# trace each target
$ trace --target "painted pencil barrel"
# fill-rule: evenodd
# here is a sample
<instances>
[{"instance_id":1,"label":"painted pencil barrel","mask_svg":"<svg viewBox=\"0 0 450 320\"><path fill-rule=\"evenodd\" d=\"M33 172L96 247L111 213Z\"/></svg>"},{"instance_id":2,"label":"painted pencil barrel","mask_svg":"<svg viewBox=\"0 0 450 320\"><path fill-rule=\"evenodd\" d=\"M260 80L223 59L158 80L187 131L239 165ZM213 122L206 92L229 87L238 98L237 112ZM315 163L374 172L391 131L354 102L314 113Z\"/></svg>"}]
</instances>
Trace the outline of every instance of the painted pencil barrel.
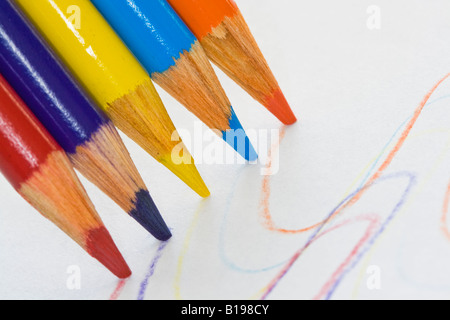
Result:
<instances>
[{"instance_id":1,"label":"painted pencil barrel","mask_svg":"<svg viewBox=\"0 0 450 320\"><path fill-rule=\"evenodd\" d=\"M59 61L31 26L7 0L0 4L0 71L21 96L30 109L69 155L76 169L108 195L125 211L159 239L167 240L171 235L127 151L119 135L110 120L85 95L72 80Z\"/></svg>"},{"instance_id":2,"label":"painted pencil barrel","mask_svg":"<svg viewBox=\"0 0 450 320\"><path fill-rule=\"evenodd\" d=\"M148 79L148 75L114 31L95 8L88 0L76 1L76 5L80 8L81 22L79 30L75 27L70 19L71 15L66 11L75 3L71 0L45 0L39 1L17 0L15 1L34 23L60 56L65 60L67 66L104 110L109 109L109 104L127 94Z\"/></svg>"},{"instance_id":3,"label":"painted pencil barrel","mask_svg":"<svg viewBox=\"0 0 450 320\"><path fill-rule=\"evenodd\" d=\"M73 2L69 0L45 0L39 1L15 0L18 5L45 38L78 81L110 118L117 127L146 151L180 178L201 196L206 198L210 194L193 161L188 164L177 165L172 158L172 150L179 143L171 139L176 130L148 74L95 7L89 0L80 0L76 2L81 18L80 28L73 24L68 9L73 8Z\"/></svg>"},{"instance_id":4,"label":"painted pencil barrel","mask_svg":"<svg viewBox=\"0 0 450 320\"><path fill-rule=\"evenodd\" d=\"M72 154L76 152L77 147L90 140L92 135L104 124L109 121L103 113L95 109L93 105L72 80L60 63L49 50L36 33L23 18L19 12L7 1L0 1L0 71L7 80L20 95L25 102L63 148L67 152Z\"/></svg>"},{"instance_id":5,"label":"painted pencil barrel","mask_svg":"<svg viewBox=\"0 0 450 320\"><path fill-rule=\"evenodd\" d=\"M150 1L140 0L91 0L136 56L151 75L152 79L193 113L209 127L220 131L222 138L246 159L252 161L256 159L257 155L247 136L243 140L245 145L227 138L227 132L239 130L244 131L234 112L232 107L206 55L197 39L176 13L166 0L154 0Z\"/></svg>"},{"instance_id":6,"label":"painted pencil barrel","mask_svg":"<svg viewBox=\"0 0 450 320\"><path fill-rule=\"evenodd\" d=\"M221 0L217 1L205 0L167 0L183 20L187 24L189 28L196 36L200 40L215 28L221 24L225 17L233 17L238 10L237 6L233 0Z\"/></svg>"},{"instance_id":7,"label":"painted pencil barrel","mask_svg":"<svg viewBox=\"0 0 450 320\"><path fill-rule=\"evenodd\" d=\"M174 66L176 61L184 51L190 51L192 46L197 39L165 0L135 0L131 1L117 0L90 0L92 2L116 31L122 39L125 39L126 44L144 66L150 74L157 72L161 73Z\"/></svg>"},{"instance_id":8,"label":"painted pencil barrel","mask_svg":"<svg viewBox=\"0 0 450 320\"><path fill-rule=\"evenodd\" d=\"M0 170L15 189L19 189L21 185L29 179L35 170L39 170L40 166L45 163L49 155L54 152L62 152L61 148L32 113L28 111L18 95L13 93L12 88L0 74Z\"/></svg>"}]
</instances>

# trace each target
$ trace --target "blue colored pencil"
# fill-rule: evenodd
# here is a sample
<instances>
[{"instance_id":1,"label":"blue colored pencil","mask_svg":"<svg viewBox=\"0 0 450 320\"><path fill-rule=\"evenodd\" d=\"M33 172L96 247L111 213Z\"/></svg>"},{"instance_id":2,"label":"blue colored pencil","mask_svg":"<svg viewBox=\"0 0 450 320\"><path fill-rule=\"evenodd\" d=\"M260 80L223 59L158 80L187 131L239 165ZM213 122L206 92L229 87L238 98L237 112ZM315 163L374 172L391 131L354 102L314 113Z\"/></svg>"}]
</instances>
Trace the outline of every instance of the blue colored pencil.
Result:
<instances>
[{"instance_id":1,"label":"blue colored pencil","mask_svg":"<svg viewBox=\"0 0 450 320\"><path fill-rule=\"evenodd\" d=\"M110 120L99 110L74 81L60 62L33 28L9 0L0 2L0 72L22 98L31 110L66 152L74 165L84 176L96 185L153 235L160 240L166 240L171 237L171 233L162 218L120 137Z\"/></svg>"},{"instance_id":2,"label":"blue colored pencil","mask_svg":"<svg viewBox=\"0 0 450 320\"><path fill-rule=\"evenodd\" d=\"M257 159L257 155L242 127L202 47L197 39L172 8L165 0L91 0L150 74L152 79L181 103L212 129L220 131L223 138L227 142L247 160L252 161Z\"/></svg>"}]
</instances>

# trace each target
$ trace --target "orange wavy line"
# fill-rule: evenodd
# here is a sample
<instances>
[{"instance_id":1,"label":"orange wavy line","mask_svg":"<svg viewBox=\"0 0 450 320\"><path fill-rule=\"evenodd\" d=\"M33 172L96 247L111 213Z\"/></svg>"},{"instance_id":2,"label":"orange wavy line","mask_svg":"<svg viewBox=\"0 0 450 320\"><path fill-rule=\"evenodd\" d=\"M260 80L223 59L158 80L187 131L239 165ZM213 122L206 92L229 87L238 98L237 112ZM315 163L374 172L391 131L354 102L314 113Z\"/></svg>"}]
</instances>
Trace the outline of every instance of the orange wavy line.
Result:
<instances>
[{"instance_id":1,"label":"orange wavy line","mask_svg":"<svg viewBox=\"0 0 450 320\"><path fill-rule=\"evenodd\" d=\"M321 226L325 223L335 218L342 210L355 204L362 196L366 191L368 186L378 179L389 166L398 152L402 147L429 99L435 91L446 79L450 77L450 73L448 73L438 82L434 86L423 99L419 106L416 109L413 116L401 136L380 167L371 177L360 191L350 200L337 209L330 217L320 222L307 227L295 230L290 230L277 227L274 222L270 210L270 199L271 195L270 180L271 176L265 176L262 185L262 217L264 220L264 225L268 230L285 234L294 234L306 232ZM272 153L270 153L268 162L270 166L272 162ZM283 134L275 148L278 148L284 136Z\"/></svg>"}]
</instances>

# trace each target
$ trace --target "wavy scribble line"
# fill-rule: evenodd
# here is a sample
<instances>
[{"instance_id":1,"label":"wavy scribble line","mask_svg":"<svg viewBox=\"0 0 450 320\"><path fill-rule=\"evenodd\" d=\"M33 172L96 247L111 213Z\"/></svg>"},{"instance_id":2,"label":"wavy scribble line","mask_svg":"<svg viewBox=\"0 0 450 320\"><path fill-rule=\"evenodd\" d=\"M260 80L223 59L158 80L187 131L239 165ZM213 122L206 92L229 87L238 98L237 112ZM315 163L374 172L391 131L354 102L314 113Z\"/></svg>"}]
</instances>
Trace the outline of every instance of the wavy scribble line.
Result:
<instances>
[{"instance_id":1,"label":"wavy scribble line","mask_svg":"<svg viewBox=\"0 0 450 320\"><path fill-rule=\"evenodd\" d=\"M436 161L431 165L431 169L421 179L421 183L417 187L414 193L409 197L408 204L410 205L417 196L422 192L424 188L433 176L438 168L443 164L445 160L445 156L450 150L450 135L445 147L438 157ZM354 288L352 295L353 299L357 296L358 290L362 281L369 261L376 247L380 241L377 241L377 244L375 244L370 248L369 253L366 254L364 259L365 261L361 268L359 275L355 283ZM402 209L402 213L403 212L407 211L408 207L405 203L405 205ZM408 138L410 140L418 137L422 135L415 135ZM400 214L400 211L395 218L397 221ZM444 132L449 133L450 131L447 130ZM405 273L401 272L399 273L402 275ZM442 100L441 98L436 100ZM433 288L436 289L436 287Z\"/></svg>"},{"instance_id":2,"label":"wavy scribble line","mask_svg":"<svg viewBox=\"0 0 450 320\"><path fill-rule=\"evenodd\" d=\"M343 210L355 204L363 195L368 190L367 186L371 185L382 176L384 172L390 165L404 144L421 113L431 96L436 90L450 75L448 72L441 80L440 79L425 96L422 101L416 109L411 119L408 123L405 129L396 143L389 153L384 161L374 174L369 179L364 186L364 187L356 191L354 195L337 208L332 214L323 221L309 227L294 231L277 228L274 223L269 208L264 208L264 216L266 223L270 230L283 233L302 232L308 231L317 228L318 230L313 235L311 239L307 242L305 246L295 253L291 260L269 284L268 289L262 297L264 300L268 296L288 272L295 262L318 234L323 227ZM329 295L331 296L332 291Z\"/></svg>"},{"instance_id":3,"label":"wavy scribble line","mask_svg":"<svg viewBox=\"0 0 450 320\"><path fill-rule=\"evenodd\" d=\"M385 160L378 169L366 183L367 186L380 177L389 166L396 155L403 145L415 124L421 113L431 96L436 90L450 75L450 72L440 80L433 87L425 96L420 104L417 108L397 142L387 156ZM270 212L269 204L270 194L270 176L266 176L263 182L263 217L267 228L272 231L276 231L282 233L299 233L306 232L321 226L324 221L319 222L310 226L296 230L290 230L276 227ZM356 203L361 198L365 191L365 188L361 188L357 194L346 203L336 210L331 217L326 220L330 220L336 217L343 209Z\"/></svg>"},{"instance_id":4,"label":"wavy scribble line","mask_svg":"<svg viewBox=\"0 0 450 320\"><path fill-rule=\"evenodd\" d=\"M281 228L277 228L274 223L270 211L270 176L265 176L262 185L263 194L261 203L264 221L267 229L285 234L300 233L312 230L316 228L318 229L301 249L297 251L280 273L266 288L262 298L265 299L289 270L302 253L307 248L316 240L324 234L343 225L342 224L320 233L326 224L338 215L344 209L356 203L373 183L381 177L383 173L389 166L409 135L427 102L433 93L450 75L449 73L435 85L425 97L419 106L415 111L406 128L399 139L377 171L364 183L364 178L361 187L357 189L354 193L344 199L335 209L329 217L322 221L311 226L296 230L289 230ZM350 255L333 274L332 278L326 283L323 289L317 296L324 296L327 287L328 289L327 298L329 298L346 272L345 266L349 265L350 260L354 259L364 241L361 239ZM189 247L191 235L198 221L198 216L201 210L198 209L185 241L183 251L179 259L178 269L174 284L177 298L181 298L179 285L181 276L184 257ZM166 243L163 242L151 264L149 271L141 285L141 289L138 298L143 300L149 279L153 274ZM117 299L127 282L121 280L111 296L111 299ZM279 264L272 267L249 272L260 272L281 265ZM371 169L374 168L379 159L384 152L383 151L373 164ZM448 204L450 197L450 183L447 198L448 196L446 213L448 210ZM284 136L285 130L283 126L280 143ZM447 214L443 214L442 221L446 221ZM385 228L381 228L378 236ZM450 232L446 229L449 237L450 237ZM356 265L358 258L352 266ZM386 149L391 142L391 141L386 145ZM362 258L362 253L358 256ZM397 135L396 131L393 137ZM375 237L371 242L375 241Z\"/></svg>"},{"instance_id":5,"label":"wavy scribble line","mask_svg":"<svg viewBox=\"0 0 450 320\"><path fill-rule=\"evenodd\" d=\"M325 296L325 299L330 299L337 288L347 273L349 273L359 262L363 257L372 247L375 243L377 239L381 236L388 226L392 221L406 202L406 200L416 182L416 178L413 174L405 172L405 175L409 178L409 182L407 187L404 192L399 202L398 202L389 216L373 236L373 237L369 239L362 250L358 253L353 256L353 262L351 265L349 260L349 263L347 267L340 272L338 277L335 280L333 284L329 289ZM377 182L381 180L384 178L380 178Z\"/></svg>"},{"instance_id":6,"label":"wavy scribble line","mask_svg":"<svg viewBox=\"0 0 450 320\"><path fill-rule=\"evenodd\" d=\"M369 223L365 233L357 243L348 256L339 266L329 279L314 298L314 300L319 300L323 296L325 296L334 285L339 277L344 271L346 267L357 254L371 236L375 233L376 227L378 227L380 220L380 215L365 215L354 219L357 221L368 221ZM316 238L319 239L325 232Z\"/></svg>"},{"instance_id":7,"label":"wavy scribble line","mask_svg":"<svg viewBox=\"0 0 450 320\"><path fill-rule=\"evenodd\" d=\"M226 202L227 203L220 234L220 239L219 250L223 263L231 269L244 273L256 273L268 271L276 268L285 265L287 261L283 261L272 265L255 269L248 269L238 266L226 256L224 245L224 235L226 232L225 222L229 213L231 204L235 194L235 187L236 187L240 177L240 171L236 177ZM409 118L403 122L401 126L397 128L395 132L376 157L364 168L345 193L347 195L338 207L339 207L349 199L357 193L355 193L348 195L354 185L359 181L361 181L357 191L359 191L370 176L379 161L394 139L398 134L403 126L407 124ZM263 224L266 223L264 214L270 213L269 206L270 205L269 201L271 196L270 187L270 180L266 178L263 182L263 194L261 203L264 211L263 218ZM285 135L286 126L281 129L280 140L270 147L267 167L271 167L272 163L272 155L280 146L280 145ZM286 230L288 234L296 234L304 231L304 229L297 230ZM254 295L254 297L261 297L266 289L263 289ZM270 225L265 227L270 230ZM365 177L361 180L364 175Z\"/></svg>"},{"instance_id":8,"label":"wavy scribble line","mask_svg":"<svg viewBox=\"0 0 450 320\"><path fill-rule=\"evenodd\" d=\"M235 178L231 187L231 191L228 196L226 202L226 206L224 211L224 215L222 221L219 236L219 254L223 262L226 266L232 270L238 271L242 273L249 273L253 274L268 271L280 267L286 263L286 261L283 261L276 264L255 269L244 268L239 266L230 259L227 255L225 248L225 236L227 232L226 227L226 221L231 210L231 205L236 192L238 183L241 176L242 171L242 167L237 173Z\"/></svg>"},{"instance_id":9,"label":"wavy scribble line","mask_svg":"<svg viewBox=\"0 0 450 320\"><path fill-rule=\"evenodd\" d=\"M264 293L261 297L262 300L267 299L268 296L291 269L306 249L307 249L317 240L328 221L326 220L319 228L317 228L314 232L304 246L299 249L291 258L289 261L272 281L267 285ZM395 206L390 215L383 224L382 230L384 230L385 225L390 222L392 218L401 207L415 182L415 177L411 173L405 172L400 172L395 174L384 176L380 178L372 184L364 187L366 192L373 186L381 182L401 178L408 178L409 183L399 201ZM363 190L357 190L341 202L344 203ZM356 253L350 255L347 265L351 259L358 257L358 260L363 256ZM340 276L344 270L341 268L342 272L335 275L334 278L340 281ZM333 283L327 286L333 290L336 288ZM329 219L336 210L332 210L328 217ZM338 208L343 204L339 204L337 208Z\"/></svg>"}]
</instances>

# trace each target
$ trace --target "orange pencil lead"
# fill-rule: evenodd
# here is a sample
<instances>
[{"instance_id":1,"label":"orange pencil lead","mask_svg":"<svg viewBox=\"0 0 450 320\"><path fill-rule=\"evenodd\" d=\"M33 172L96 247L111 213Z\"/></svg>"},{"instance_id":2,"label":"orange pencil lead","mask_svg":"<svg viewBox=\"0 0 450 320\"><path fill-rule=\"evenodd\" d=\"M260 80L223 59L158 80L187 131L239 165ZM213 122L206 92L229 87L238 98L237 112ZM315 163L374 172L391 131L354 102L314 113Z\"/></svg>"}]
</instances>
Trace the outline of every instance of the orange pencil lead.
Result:
<instances>
[{"instance_id":1,"label":"orange pencil lead","mask_svg":"<svg viewBox=\"0 0 450 320\"><path fill-rule=\"evenodd\" d=\"M269 111L273 113L281 122L287 125L293 124L298 120L289 105L281 89L277 89L271 96L266 97L266 103L265 105Z\"/></svg>"}]
</instances>

